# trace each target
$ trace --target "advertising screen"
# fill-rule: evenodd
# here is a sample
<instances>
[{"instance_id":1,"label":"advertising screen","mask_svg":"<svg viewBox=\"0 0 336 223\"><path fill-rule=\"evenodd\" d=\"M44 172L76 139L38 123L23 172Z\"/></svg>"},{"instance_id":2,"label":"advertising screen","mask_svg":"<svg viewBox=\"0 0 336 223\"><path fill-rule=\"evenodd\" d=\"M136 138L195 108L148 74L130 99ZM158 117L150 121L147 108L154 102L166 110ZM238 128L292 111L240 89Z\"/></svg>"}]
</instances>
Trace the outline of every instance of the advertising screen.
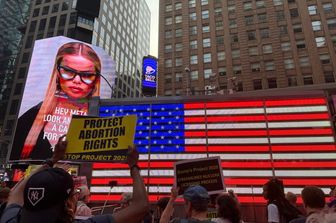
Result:
<instances>
[{"instance_id":1,"label":"advertising screen","mask_svg":"<svg viewBox=\"0 0 336 223\"><path fill-rule=\"evenodd\" d=\"M144 95L156 95L157 77L157 59L154 57L151 56L147 56L143 58L143 65L142 72L143 76L142 81L142 87Z\"/></svg>"},{"instance_id":2,"label":"advertising screen","mask_svg":"<svg viewBox=\"0 0 336 223\"><path fill-rule=\"evenodd\" d=\"M15 134L9 159L12 160L28 160L26 159L38 160L51 157L52 150L61 135L66 134L71 120L72 115L87 115L89 99L96 96L103 98L110 98L112 90L103 79L102 76L106 78L108 82L113 83L115 78L114 63L108 54L103 49L72 39L60 36L36 41L32 55L24 92L20 108Z\"/></svg>"}]
</instances>

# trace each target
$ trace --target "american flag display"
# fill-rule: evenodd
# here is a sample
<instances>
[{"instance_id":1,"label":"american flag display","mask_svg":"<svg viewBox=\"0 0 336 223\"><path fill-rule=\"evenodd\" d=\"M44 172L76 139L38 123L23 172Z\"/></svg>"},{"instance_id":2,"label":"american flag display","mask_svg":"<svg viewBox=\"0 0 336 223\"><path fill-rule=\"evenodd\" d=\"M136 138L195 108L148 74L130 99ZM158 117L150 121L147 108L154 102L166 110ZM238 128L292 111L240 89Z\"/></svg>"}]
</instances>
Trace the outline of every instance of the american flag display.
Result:
<instances>
[{"instance_id":1,"label":"american flag display","mask_svg":"<svg viewBox=\"0 0 336 223\"><path fill-rule=\"evenodd\" d=\"M138 104L101 106L99 112L101 117L114 116L120 116L136 114L138 118L136 130L135 143L140 153L140 160L139 164L149 195L150 201L155 201L162 196L168 196L174 180L173 166L175 161L189 159L220 156L223 170L224 182L227 189L233 189L239 198L240 202L266 202L262 197L262 186L270 177L277 177L283 180L286 190L299 194L304 186L309 185L320 186L327 194L329 186L336 185L336 152L334 136L326 99L321 97L291 99L287 98L272 100L228 101L184 103ZM91 201L120 200L120 193L132 191L132 182L127 165L115 163L94 163L91 182ZM112 180L118 181L118 185L110 189L107 183Z\"/></svg>"}]
</instances>

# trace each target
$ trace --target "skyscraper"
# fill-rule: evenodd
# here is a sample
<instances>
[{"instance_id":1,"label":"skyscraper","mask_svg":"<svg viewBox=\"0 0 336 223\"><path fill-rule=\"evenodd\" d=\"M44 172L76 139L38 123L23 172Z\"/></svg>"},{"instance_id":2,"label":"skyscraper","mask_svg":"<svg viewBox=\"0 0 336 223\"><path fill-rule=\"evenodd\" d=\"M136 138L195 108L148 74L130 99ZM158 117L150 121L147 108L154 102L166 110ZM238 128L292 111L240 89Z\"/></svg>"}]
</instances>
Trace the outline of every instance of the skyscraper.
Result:
<instances>
[{"instance_id":1,"label":"skyscraper","mask_svg":"<svg viewBox=\"0 0 336 223\"><path fill-rule=\"evenodd\" d=\"M145 0L138 1L92 0L88 1L84 0L34 0L31 3L28 19L23 30L24 36L16 67L16 71L13 77L13 88L10 93L10 99L5 112L5 118L3 128L6 131L1 131L0 139L1 145L0 150L4 152L0 158L4 159L7 153L8 143L11 139L15 125L28 69L30 57L33 49L34 41L39 39L62 35L97 45L105 49L116 62L116 71L117 75L113 97L133 97L140 96L140 82L141 60L138 60L149 53L149 44L150 12Z\"/></svg>"},{"instance_id":2,"label":"skyscraper","mask_svg":"<svg viewBox=\"0 0 336 223\"><path fill-rule=\"evenodd\" d=\"M304 85L318 84L335 82L336 64L331 62L336 60L336 1L328 0L321 1L315 0L306 1L294 0L253 0L238 1L230 0L226 1L216 0L192 0L186 1L174 0L168 1L160 0L159 71L159 95L168 95L212 94L221 92L248 91L273 88L283 88Z\"/></svg>"}]
</instances>

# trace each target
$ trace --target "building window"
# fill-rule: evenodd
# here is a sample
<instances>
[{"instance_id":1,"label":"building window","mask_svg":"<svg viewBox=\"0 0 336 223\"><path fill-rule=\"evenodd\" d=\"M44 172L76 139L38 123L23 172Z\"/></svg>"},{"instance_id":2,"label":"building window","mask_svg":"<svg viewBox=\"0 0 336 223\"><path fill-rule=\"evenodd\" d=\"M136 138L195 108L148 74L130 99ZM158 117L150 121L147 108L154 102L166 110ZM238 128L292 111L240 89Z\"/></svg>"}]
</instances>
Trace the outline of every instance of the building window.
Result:
<instances>
[{"instance_id":1,"label":"building window","mask_svg":"<svg viewBox=\"0 0 336 223\"><path fill-rule=\"evenodd\" d=\"M325 37L316 37L315 39L317 47L319 48L320 47L325 47L326 45Z\"/></svg>"},{"instance_id":2,"label":"building window","mask_svg":"<svg viewBox=\"0 0 336 223\"><path fill-rule=\"evenodd\" d=\"M190 41L190 49L197 49L197 40L192 40L194 41Z\"/></svg>"},{"instance_id":3,"label":"building window","mask_svg":"<svg viewBox=\"0 0 336 223\"><path fill-rule=\"evenodd\" d=\"M196 7L196 0L189 0L189 8Z\"/></svg>"},{"instance_id":4,"label":"building window","mask_svg":"<svg viewBox=\"0 0 336 223\"><path fill-rule=\"evenodd\" d=\"M262 80L260 79L257 79L253 80L253 86L254 90L258 90L262 89Z\"/></svg>"},{"instance_id":5,"label":"building window","mask_svg":"<svg viewBox=\"0 0 336 223\"><path fill-rule=\"evenodd\" d=\"M288 3L291 4L291 3L295 3L295 0L288 0Z\"/></svg>"},{"instance_id":6,"label":"building window","mask_svg":"<svg viewBox=\"0 0 336 223\"><path fill-rule=\"evenodd\" d=\"M54 4L52 7L52 13L58 12L59 6L59 4Z\"/></svg>"},{"instance_id":7,"label":"building window","mask_svg":"<svg viewBox=\"0 0 336 223\"><path fill-rule=\"evenodd\" d=\"M256 0L256 7L259 8L264 8L265 6L265 1L263 0Z\"/></svg>"},{"instance_id":8,"label":"building window","mask_svg":"<svg viewBox=\"0 0 336 223\"><path fill-rule=\"evenodd\" d=\"M234 65L233 68L233 73L236 74L241 74L241 65Z\"/></svg>"},{"instance_id":9,"label":"building window","mask_svg":"<svg viewBox=\"0 0 336 223\"><path fill-rule=\"evenodd\" d=\"M258 14L258 19L259 23L263 23L267 22L267 14L265 13L261 13L263 14Z\"/></svg>"},{"instance_id":10,"label":"building window","mask_svg":"<svg viewBox=\"0 0 336 223\"><path fill-rule=\"evenodd\" d=\"M260 70L260 63L252 63L251 66L251 71L254 72L259 72Z\"/></svg>"},{"instance_id":11,"label":"building window","mask_svg":"<svg viewBox=\"0 0 336 223\"><path fill-rule=\"evenodd\" d=\"M197 55L193 55L191 56L190 57L190 64L197 64L198 62L198 60Z\"/></svg>"},{"instance_id":12,"label":"building window","mask_svg":"<svg viewBox=\"0 0 336 223\"><path fill-rule=\"evenodd\" d=\"M183 9L182 8L182 3L180 2L176 3L175 4L175 10Z\"/></svg>"},{"instance_id":13,"label":"building window","mask_svg":"<svg viewBox=\"0 0 336 223\"><path fill-rule=\"evenodd\" d=\"M230 20L229 21L229 28L237 28L236 20L232 19Z\"/></svg>"},{"instance_id":14,"label":"building window","mask_svg":"<svg viewBox=\"0 0 336 223\"><path fill-rule=\"evenodd\" d=\"M210 77L212 74L212 69L205 69L204 72L204 79L206 79L210 78Z\"/></svg>"},{"instance_id":15,"label":"building window","mask_svg":"<svg viewBox=\"0 0 336 223\"><path fill-rule=\"evenodd\" d=\"M195 71L191 71L190 73L190 77L191 81L198 80L199 75L198 77L198 72L196 69Z\"/></svg>"},{"instance_id":16,"label":"building window","mask_svg":"<svg viewBox=\"0 0 336 223\"><path fill-rule=\"evenodd\" d=\"M285 69L293 69L294 67L294 63L293 59L285 59L284 61Z\"/></svg>"},{"instance_id":17,"label":"building window","mask_svg":"<svg viewBox=\"0 0 336 223\"><path fill-rule=\"evenodd\" d=\"M273 61L269 61L265 62L265 70L267 71L271 71L275 70L275 66Z\"/></svg>"},{"instance_id":18,"label":"building window","mask_svg":"<svg viewBox=\"0 0 336 223\"><path fill-rule=\"evenodd\" d=\"M167 84L173 83L172 82L172 78L171 74L166 74L164 77L166 85Z\"/></svg>"},{"instance_id":19,"label":"building window","mask_svg":"<svg viewBox=\"0 0 336 223\"><path fill-rule=\"evenodd\" d=\"M232 50L232 58L235 59L240 57L240 50L238 49L234 50Z\"/></svg>"},{"instance_id":20,"label":"building window","mask_svg":"<svg viewBox=\"0 0 336 223\"><path fill-rule=\"evenodd\" d=\"M190 29L190 35L196 35L197 33L197 26L191 26Z\"/></svg>"},{"instance_id":21,"label":"building window","mask_svg":"<svg viewBox=\"0 0 336 223\"><path fill-rule=\"evenodd\" d=\"M331 40L334 46L336 47L336 35L332 36L331 35Z\"/></svg>"},{"instance_id":22,"label":"building window","mask_svg":"<svg viewBox=\"0 0 336 223\"><path fill-rule=\"evenodd\" d=\"M286 43L281 43L281 47L282 51L287 51L291 49L290 43L288 42L284 42Z\"/></svg>"},{"instance_id":23,"label":"building window","mask_svg":"<svg viewBox=\"0 0 336 223\"><path fill-rule=\"evenodd\" d=\"M335 82L335 80L334 75L332 71L327 71L325 72L324 73L325 82L327 83L331 83Z\"/></svg>"},{"instance_id":24,"label":"building window","mask_svg":"<svg viewBox=\"0 0 336 223\"><path fill-rule=\"evenodd\" d=\"M280 35L284 35L288 34L287 26L279 26L280 34Z\"/></svg>"},{"instance_id":25,"label":"building window","mask_svg":"<svg viewBox=\"0 0 336 223\"><path fill-rule=\"evenodd\" d=\"M249 31L247 32L248 38L248 40L256 40L256 32L254 31Z\"/></svg>"},{"instance_id":26,"label":"building window","mask_svg":"<svg viewBox=\"0 0 336 223\"><path fill-rule=\"evenodd\" d=\"M266 44L268 45L263 45L263 53L265 53L263 54L272 53L272 45L270 44Z\"/></svg>"},{"instance_id":27,"label":"building window","mask_svg":"<svg viewBox=\"0 0 336 223\"><path fill-rule=\"evenodd\" d=\"M234 14L236 10L236 6L234 5L230 5L232 6L228 6L228 11L229 15Z\"/></svg>"},{"instance_id":28,"label":"building window","mask_svg":"<svg viewBox=\"0 0 336 223\"><path fill-rule=\"evenodd\" d=\"M171 12L172 10L172 5L170 4L165 6L165 11L167 12Z\"/></svg>"},{"instance_id":29,"label":"building window","mask_svg":"<svg viewBox=\"0 0 336 223\"><path fill-rule=\"evenodd\" d=\"M299 16L298 9L296 8L292 8L294 9L290 9L290 14L292 18L295 18Z\"/></svg>"},{"instance_id":30,"label":"building window","mask_svg":"<svg viewBox=\"0 0 336 223\"><path fill-rule=\"evenodd\" d=\"M47 15L49 11L49 6L45 6L44 8L43 6L42 15Z\"/></svg>"},{"instance_id":31,"label":"building window","mask_svg":"<svg viewBox=\"0 0 336 223\"><path fill-rule=\"evenodd\" d=\"M176 29L175 32L175 37L182 37L182 29Z\"/></svg>"},{"instance_id":32,"label":"building window","mask_svg":"<svg viewBox=\"0 0 336 223\"><path fill-rule=\"evenodd\" d=\"M37 8L35 9L34 9L33 13L33 17L37 17L39 14L39 10L41 9Z\"/></svg>"},{"instance_id":33,"label":"building window","mask_svg":"<svg viewBox=\"0 0 336 223\"><path fill-rule=\"evenodd\" d=\"M172 52L172 45L171 44L167 44L166 46L165 44L165 53L169 53Z\"/></svg>"},{"instance_id":34,"label":"building window","mask_svg":"<svg viewBox=\"0 0 336 223\"><path fill-rule=\"evenodd\" d=\"M175 46L175 51L178 52L183 50L183 44L181 43L176 43Z\"/></svg>"},{"instance_id":35,"label":"building window","mask_svg":"<svg viewBox=\"0 0 336 223\"><path fill-rule=\"evenodd\" d=\"M225 76L227 74L226 67L219 67L218 70L219 75L221 76Z\"/></svg>"},{"instance_id":36,"label":"building window","mask_svg":"<svg viewBox=\"0 0 336 223\"><path fill-rule=\"evenodd\" d=\"M172 31L170 30L166 31L165 32L165 37L166 39L171 38L172 38Z\"/></svg>"},{"instance_id":37,"label":"building window","mask_svg":"<svg viewBox=\"0 0 336 223\"><path fill-rule=\"evenodd\" d=\"M175 17L175 24L181 23L182 21L182 16L180 15L176 16Z\"/></svg>"},{"instance_id":38,"label":"building window","mask_svg":"<svg viewBox=\"0 0 336 223\"><path fill-rule=\"evenodd\" d=\"M231 42L235 43L239 41L238 38L238 34L234 33L236 34L231 34Z\"/></svg>"},{"instance_id":39,"label":"building window","mask_svg":"<svg viewBox=\"0 0 336 223\"><path fill-rule=\"evenodd\" d=\"M283 5L283 0L273 0L274 7L275 6Z\"/></svg>"},{"instance_id":40,"label":"building window","mask_svg":"<svg viewBox=\"0 0 336 223\"><path fill-rule=\"evenodd\" d=\"M46 19L42 19L41 21L40 19L40 22L38 30L40 31L44 31L46 26Z\"/></svg>"},{"instance_id":41,"label":"building window","mask_svg":"<svg viewBox=\"0 0 336 223\"><path fill-rule=\"evenodd\" d=\"M330 56L327 54L321 54L320 56L320 60L322 64L329 64L330 62Z\"/></svg>"},{"instance_id":42,"label":"building window","mask_svg":"<svg viewBox=\"0 0 336 223\"><path fill-rule=\"evenodd\" d=\"M293 27L293 32L296 33L302 32L302 25L300 24L294 24Z\"/></svg>"},{"instance_id":43,"label":"building window","mask_svg":"<svg viewBox=\"0 0 336 223\"><path fill-rule=\"evenodd\" d=\"M254 23L253 19L253 15L251 16L245 16L245 24L248 25L252 25Z\"/></svg>"},{"instance_id":44,"label":"building window","mask_svg":"<svg viewBox=\"0 0 336 223\"><path fill-rule=\"evenodd\" d=\"M203 62L206 63L211 63L211 53L207 53L203 54Z\"/></svg>"},{"instance_id":45,"label":"building window","mask_svg":"<svg viewBox=\"0 0 336 223\"><path fill-rule=\"evenodd\" d=\"M165 62L165 67L170 68L168 67L172 67L172 60L170 59L166 59Z\"/></svg>"},{"instance_id":46,"label":"building window","mask_svg":"<svg viewBox=\"0 0 336 223\"><path fill-rule=\"evenodd\" d=\"M201 0L201 5L208 5L208 0Z\"/></svg>"},{"instance_id":47,"label":"building window","mask_svg":"<svg viewBox=\"0 0 336 223\"><path fill-rule=\"evenodd\" d=\"M164 95L167 96L172 96L172 90L165 90Z\"/></svg>"},{"instance_id":48,"label":"building window","mask_svg":"<svg viewBox=\"0 0 336 223\"><path fill-rule=\"evenodd\" d=\"M191 12L189 16L190 20L194 21L198 19L197 18L196 12L193 12L192 14Z\"/></svg>"},{"instance_id":49,"label":"building window","mask_svg":"<svg viewBox=\"0 0 336 223\"><path fill-rule=\"evenodd\" d=\"M288 80L288 86L297 86L297 80L295 76L292 76L288 77L287 82Z\"/></svg>"},{"instance_id":50,"label":"building window","mask_svg":"<svg viewBox=\"0 0 336 223\"><path fill-rule=\"evenodd\" d=\"M13 115L17 113L18 105L18 100L12 100L9 113L11 115Z\"/></svg>"},{"instance_id":51,"label":"building window","mask_svg":"<svg viewBox=\"0 0 336 223\"><path fill-rule=\"evenodd\" d=\"M182 82L183 80L183 74L179 72L178 72L176 73L175 74L175 82Z\"/></svg>"},{"instance_id":52,"label":"building window","mask_svg":"<svg viewBox=\"0 0 336 223\"><path fill-rule=\"evenodd\" d=\"M304 40L297 40L296 43L297 49L301 49L306 47L305 42Z\"/></svg>"},{"instance_id":53,"label":"building window","mask_svg":"<svg viewBox=\"0 0 336 223\"><path fill-rule=\"evenodd\" d=\"M210 38L206 38L204 39L203 40L203 48L210 47L211 45L211 43Z\"/></svg>"},{"instance_id":54,"label":"building window","mask_svg":"<svg viewBox=\"0 0 336 223\"><path fill-rule=\"evenodd\" d=\"M217 52L217 60L220 61L227 59L226 58L225 51L220 51L222 52Z\"/></svg>"},{"instance_id":55,"label":"building window","mask_svg":"<svg viewBox=\"0 0 336 223\"><path fill-rule=\"evenodd\" d=\"M182 58L175 58L175 66L182 66Z\"/></svg>"},{"instance_id":56,"label":"building window","mask_svg":"<svg viewBox=\"0 0 336 223\"><path fill-rule=\"evenodd\" d=\"M224 28L223 21L218 21L215 23L216 29L217 30L223 30Z\"/></svg>"},{"instance_id":57,"label":"building window","mask_svg":"<svg viewBox=\"0 0 336 223\"><path fill-rule=\"evenodd\" d=\"M210 32L210 26L208 25L204 26L202 28L203 33L207 33Z\"/></svg>"},{"instance_id":58,"label":"building window","mask_svg":"<svg viewBox=\"0 0 336 223\"><path fill-rule=\"evenodd\" d=\"M202 11L202 19L208 19L209 17L209 10L206 10Z\"/></svg>"},{"instance_id":59,"label":"building window","mask_svg":"<svg viewBox=\"0 0 336 223\"><path fill-rule=\"evenodd\" d=\"M329 13L333 12L333 7L332 3L327 3L323 4L323 9L325 13Z\"/></svg>"},{"instance_id":60,"label":"building window","mask_svg":"<svg viewBox=\"0 0 336 223\"><path fill-rule=\"evenodd\" d=\"M312 85L313 83L313 79L311 75L307 75L303 76L303 81L304 85Z\"/></svg>"},{"instance_id":61,"label":"building window","mask_svg":"<svg viewBox=\"0 0 336 223\"><path fill-rule=\"evenodd\" d=\"M249 56L259 55L258 54L258 48L256 47L250 47L249 50Z\"/></svg>"},{"instance_id":62,"label":"building window","mask_svg":"<svg viewBox=\"0 0 336 223\"><path fill-rule=\"evenodd\" d=\"M276 78L269 78L267 79L268 83L268 88L277 88L277 82Z\"/></svg>"},{"instance_id":63,"label":"building window","mask_svg":"<svg viewBox=\"0 0 336 223\"><path fill-rule=\"evenodd\" d=\"M307 57L301 57L299 60L300 66L302 67L306 67L310 65L309 60L309 58Z\"/></svg>"},{"instance_id":64,"label":"building window","mask_svg":"<svg viewBox=\"0 0 336 223\"><path fill-rule=\"evenodd\" d=\"M262 39L267 38L269 38L269 31L266 27L266 29L260 29L260 35Z\"/></svg>"},{"instance_id":65,"label":"building window","mask_svg":"<svg viewBox=\"0 0 336 223\"><path fill-rule=\"evenodd\" d=\"M224 45L224 36L218 36L217 35L216 40L217 45Z\"/></svg>"},{"instance_id":66,"label":"building window","mask_svg":"<svg viewBox=\"0 0 336 223\"><path fill-rule=\"evenodd\" d=\"M169 18L165 18L165 25L171 25L172 23L172 17L167 17Z\"/></svg>"},{"instance_id":67,"label":"building window","mask_svg":"<svg viewBox=\"0 0 336 223\"><path fill-rule=\"evenodd\" d=\"M220 8L215 8L215 16L218 17L222 16L222 8L218 7Z\"/></svg>"},{"instance_id":68,"label":"building window","mask_svg":"<svg viewBox=\"0 0 336 223\"><path fill-rule=\"evenodd\" d=\"M308 5L308 9L309 15L316 15L317 13L317 5L310 5L309 7Z\"/></svg>"},{"instance_id":69,"label":"building window","mask_svg":"<svg viewBox=\"0 0 336 223\"><path fill-rule=\"evenodd\" d=\"M313 31L320 31L321 29L321 21L313 21L312 24Z\"/></svg>"},{"instance_id":70,"label":"building window","mask_svg":"<svg viewBox=\"0 0 336 223\"><path fill-rule=\"evenodd\" d=\"M277 21L281 21L285 20L285 16L284 11L276 11Z\"/></svg>"},{"instance_id":71,"label":"building window","mask_svg":"<svg viewBox=\"0 0 336 223\"><path fill-rule=\"evenodd\" d=\"M252 10L252 2L247 2L243 4L243 7L245 11L250 10Z\"/></svg>"},{"instance_id":72,"label":"building window","mask_svg":"<svg viewBox=\"0 0 336 223\"><path fill-rule=\"evenodd\" d=\"M329 29L336 29L336 18L332 18L334 19L329 19L327 20L327 24Z\"/></svg>"}]
</instances>

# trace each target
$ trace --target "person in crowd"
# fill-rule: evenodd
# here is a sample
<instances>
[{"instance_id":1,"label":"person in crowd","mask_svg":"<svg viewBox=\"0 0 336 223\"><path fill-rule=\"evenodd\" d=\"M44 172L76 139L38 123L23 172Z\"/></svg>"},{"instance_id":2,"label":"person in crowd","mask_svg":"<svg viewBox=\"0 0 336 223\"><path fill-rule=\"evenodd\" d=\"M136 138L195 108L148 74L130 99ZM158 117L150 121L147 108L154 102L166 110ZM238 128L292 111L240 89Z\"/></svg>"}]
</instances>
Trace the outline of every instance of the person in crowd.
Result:
<instances>
[{"instance_id":1,"label":"person in crowd","mask_svg":"<svg viewBox=\"0 0 336 223\"><path fill-rule=\"evenodd\" d=\"M10 192L10 188L6 187L1 187L0 190L0 218L7 204L7 202Z\"/></svg>"},{"instance_id":2,"label":"person in crowd","mask_svg":"<svg viewBox=\"0 0 336 223\"><path fill-rule=\"evenodd\" d=\"M169 222L172 223L190 222L197 223L195 222L204 223L208 223L212 222L207 217L207 210L210 199L210 197L207 191L204 187L196 185L198 186L191 186L184 191L183 196L185 203L186 219L176 218ZM160 223L167 223L172 215L174 210L173 204L177 197L178 193L178 188L174 187L172 188L171 197L166 208L162 214L160 221Z\"/></svg>"},{"instance_id":3,"label":"person in crowd","mask_svg":"<svg viewBox=\"0 0 336 223\"><path fill-rule=\"evenodd\" d=\"M270 223L278 223L287 222L300 216L301 212L295 207L291 205L285 197L283 184L281 180L275 178L270 180L263 186L263 194L264 198L268 201L267 204L267 221Z\"/></svg>"},{"instance_id":4,"label":"person in crowd","mask_svg":"<svg viewBox=\"0 0 336 223\"><path fill-rule=\"evenodd\" d=\"M154 222L157 223L160 221L161 216L163 212L167 206L170 198L168 197L161 197L157 202L156 213L155 217Z\"/></svg>"},{"instance_id":5,"label":"person in crowd","mask_svg":"<svg viewBox=\"0 0 336 223\"><path fill-rule=\"evenodd\" d=\"M51 168L55 163L64 157L67 142L62 140L62 136L56 145L53 157L37 170L37 172L19 182L15 187L9 197L7 206L0 221L0 223L70 223L74 222L81 223L137 223L141 221L149 209L148 198L142 178L137 164L139 155L134 147L129 147L127 162L130 168L130 174L133 180L133 200L129 207L111 215L104 215L91 217L86 220L78 220L74 221L76 202L74 198L74 183L72 177L64 170L60 168Z\"/></svg>"},{"instance_id":6,"label":"person in crowd","mask_svg":"<svg viewBox=\"0 0 336 223\"><path fill-rule=\"evenodd\" d=\"M336 207L336 186L334 186L329 189L331 190L329 194L330 196L330 200L328 204L328 208L329 207L331 208Z\"/></svg>"},{"instance_id":7,"label":"person in crowd","mask_svg":"<svg viewBox=\"0 0 336 223\"><path fill-rule=\"evenodd\" d=\"M295 202L297 202L297 198L296 194L295 194L292 192L288 191L286 194L286 198L289 202L289 203L295 207L297 207L297 203Z\"/></svg>"},{"instance_id":8,"label":"person in crowd","mask_svg":"<svg viewBox=\"0 0 336 223\"><path fill-rule=\"evenodd\" d=\"M16 160L25 159L44 159L52 155L52 149L57 142L58 136L63 132L59 132L70 124L63 121L69 119L73 113L85 115L88 110L88 102L91 97L100 95L100 81L101 63L99 57L91 47L86 44L78 42L70 42L61 46L57 53L56 58L46 94L43 102L33 107L20 116L16 129L15 138L11 157ZM61 117L62 120L61 127L58 122L49 121L53 117ZM46 74L46 78L50 77Z\"/></svg>"},{"instance_id":9,"label":"person in crowd","mask_svg":"<svg viewBox=\"0 0 336 223\"><path fill-rule=\"evenodd\" d=\"M76 211L75 215L78 216L92 216L92 212L90 208L87 205L87 204L89 201L90 193L89 188L85 185L83 185L77 188L79 191L77 204Z\"/></svg>"},{"instance_id":10,"label":"person in crowd","mask_svg":"<svg viewBox=\"0 0 336 223\"><path fill-rule=\"evenodd\" d=\"M308 215L306 221L308 223L335 223L336 221L336 211L334 207L330 207L326 205L324 192L319 188L317 187L305 187L302 192L302 196L305 208Z\"/></svg>"},{"instance_id":11,"label":"person in crowd","mask_svg":"<svg viewBox=\"0 0 336 223\"><path fill-rule=\"evenodd\" d=\"M226 194L221 194L217 197L216 202L217 214L218 218L216 218L212 219L213 222L220 223L241 223L241 215L239 205L236 200L232 195Z\"/></svg>"}]
</instances>

